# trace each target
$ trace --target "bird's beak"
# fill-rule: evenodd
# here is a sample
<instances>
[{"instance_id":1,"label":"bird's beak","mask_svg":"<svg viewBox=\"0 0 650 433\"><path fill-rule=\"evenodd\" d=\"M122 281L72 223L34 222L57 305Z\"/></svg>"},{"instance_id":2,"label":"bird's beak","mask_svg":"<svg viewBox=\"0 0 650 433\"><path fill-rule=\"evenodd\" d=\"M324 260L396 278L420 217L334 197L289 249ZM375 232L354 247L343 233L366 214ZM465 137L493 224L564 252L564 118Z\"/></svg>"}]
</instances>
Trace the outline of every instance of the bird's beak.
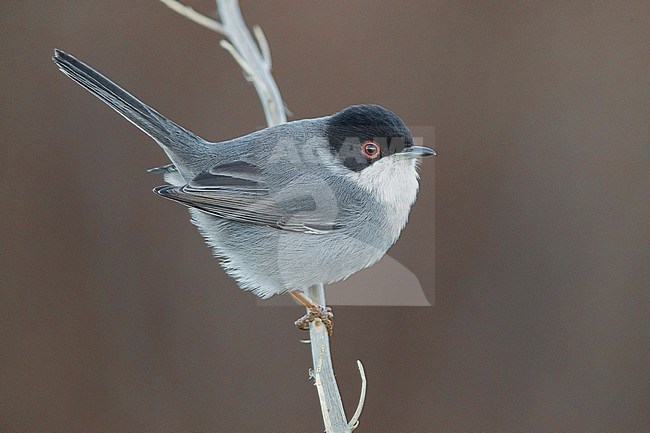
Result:
<instances>
[{"instance_id":1,"label":"bird's beak","mask_svg":"<svg viewBox=\"0 0 650 433\"><path fill-rule=\"evenodd\" d=\"M403 151L395 154L398 157L411 159L414 158L421 158L429 156L433 156L437 154L434 150L427 147L419 146L409 146L411 147L406 147Z\"/></svg>"}]
</instances>

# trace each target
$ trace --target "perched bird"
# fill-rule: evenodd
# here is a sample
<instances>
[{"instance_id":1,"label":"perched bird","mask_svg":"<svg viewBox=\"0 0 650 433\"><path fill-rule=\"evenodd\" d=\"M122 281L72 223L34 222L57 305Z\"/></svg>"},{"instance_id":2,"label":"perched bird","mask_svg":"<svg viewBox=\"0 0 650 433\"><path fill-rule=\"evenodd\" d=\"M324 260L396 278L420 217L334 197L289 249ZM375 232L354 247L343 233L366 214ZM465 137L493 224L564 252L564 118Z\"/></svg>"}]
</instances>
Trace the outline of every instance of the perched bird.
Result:
<instances>
[{"instance_id":1,"label":"perched bird","mask_svg":"<svg viewBox=\"0 0 650 433\"><path fill-rule=\"evenodd\" d=\"M303 292L312 285L339 281L379 260L396 241L405 225L418 191L417 160L436 153L431 149L414 145L412 134L402 120L389 110L376 105L355 105L330 116L299 120L260 130L238 138L220 142L209 142L171 121L86 64L61 50L55 50L53 59L61 71L104 102L155 140L169 157L171 164L149 170L163 174L168 184L154 188L156 194L189 207L192 219L226 270L242 288L264 298L287 292L308 307L310 312L296 323L303 328L318 316L331 329L331 312L308 299Z\"/></svg>"}]
</instances>

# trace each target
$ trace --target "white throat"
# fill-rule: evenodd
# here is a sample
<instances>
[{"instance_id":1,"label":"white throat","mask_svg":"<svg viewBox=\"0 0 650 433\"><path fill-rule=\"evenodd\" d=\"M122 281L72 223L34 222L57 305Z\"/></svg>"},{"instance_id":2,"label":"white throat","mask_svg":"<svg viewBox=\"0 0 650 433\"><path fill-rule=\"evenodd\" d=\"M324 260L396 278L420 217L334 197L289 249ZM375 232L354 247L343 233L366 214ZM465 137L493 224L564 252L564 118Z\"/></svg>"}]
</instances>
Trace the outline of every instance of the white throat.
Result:
<instances>
[{"instance_id":1,"label":"white throat","mask_svg":"<svg viewBox=\"0 0 650 433\"><path fill-rule=\"evenodd\" d=\"M418 182L417 163L416 159L402 159L390 156L383 158L360 172L351 174L357 184L368 191L387 207L388 215L393 222L392 227L398 235L407 222L410 209L416 198L419 186Z\"/></svg>"}]
</instances>

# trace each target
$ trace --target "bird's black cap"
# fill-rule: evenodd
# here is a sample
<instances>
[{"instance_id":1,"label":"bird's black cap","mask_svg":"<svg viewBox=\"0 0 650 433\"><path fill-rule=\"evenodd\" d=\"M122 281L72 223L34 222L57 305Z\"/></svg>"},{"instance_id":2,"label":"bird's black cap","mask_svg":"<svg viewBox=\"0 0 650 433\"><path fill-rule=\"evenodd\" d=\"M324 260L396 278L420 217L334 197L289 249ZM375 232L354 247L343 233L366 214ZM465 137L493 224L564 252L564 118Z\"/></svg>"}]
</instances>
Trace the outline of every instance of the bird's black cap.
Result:
<instances>
[{"instance_id":1,"label":"bird's black cap","mask_svg":"<svg viewBox=\"0 0 650 433\"><path fill-rule=\"evenodd\" d=\"M413 146L412 134L401 119L392 112L380 106L368 104L351 106L331 116L328 122L326 133L331 151L339 158L343 165L353 171L359 172L381 158L403 151L405 147ZM369 157L367 153L363 151L363 144L371 142L380 148L380 153L374 157Z\"/></svg>"}]
</instances>

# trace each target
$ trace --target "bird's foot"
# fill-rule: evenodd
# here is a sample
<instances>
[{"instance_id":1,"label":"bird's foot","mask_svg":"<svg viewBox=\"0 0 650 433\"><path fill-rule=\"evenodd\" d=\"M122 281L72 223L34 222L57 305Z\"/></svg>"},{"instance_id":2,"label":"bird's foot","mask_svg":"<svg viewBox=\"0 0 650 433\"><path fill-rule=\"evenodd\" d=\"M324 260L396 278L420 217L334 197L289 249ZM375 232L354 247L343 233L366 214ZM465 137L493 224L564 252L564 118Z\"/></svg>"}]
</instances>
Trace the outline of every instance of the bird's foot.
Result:
<instances>
[{"instance_id":1,"label":"bird's foot","mask_svg":"<svg viewBox=\"0 0 650 433\"><path fill-rule=\"evenodd\" d=\"M302 317L295 321L295 325L300 329L305 330L309 330L309 324L316 321L318 319L326 328L329 336L332 336L333 322L334 316L330 307L323 306L316 303L299 292L295 291L292 291L288 293L296 300L307 308L308 312Z\"/></svg>"},{"instance_id":2,"label":"bird's foot","mask_svg":"<svg viewBox=\"0 0 650 433\"><path fill-rule=\"evenodd\" d=\"M332 334L333 324L333 318L334 316L330 307L324 307L315 303L313 306L308 307L309 312L294 322L299 329L305 330L309 330L309 323L314 322L317 318L321 321L326 328L329 336L333 335Z\"/></svg>"}]
</instances>

